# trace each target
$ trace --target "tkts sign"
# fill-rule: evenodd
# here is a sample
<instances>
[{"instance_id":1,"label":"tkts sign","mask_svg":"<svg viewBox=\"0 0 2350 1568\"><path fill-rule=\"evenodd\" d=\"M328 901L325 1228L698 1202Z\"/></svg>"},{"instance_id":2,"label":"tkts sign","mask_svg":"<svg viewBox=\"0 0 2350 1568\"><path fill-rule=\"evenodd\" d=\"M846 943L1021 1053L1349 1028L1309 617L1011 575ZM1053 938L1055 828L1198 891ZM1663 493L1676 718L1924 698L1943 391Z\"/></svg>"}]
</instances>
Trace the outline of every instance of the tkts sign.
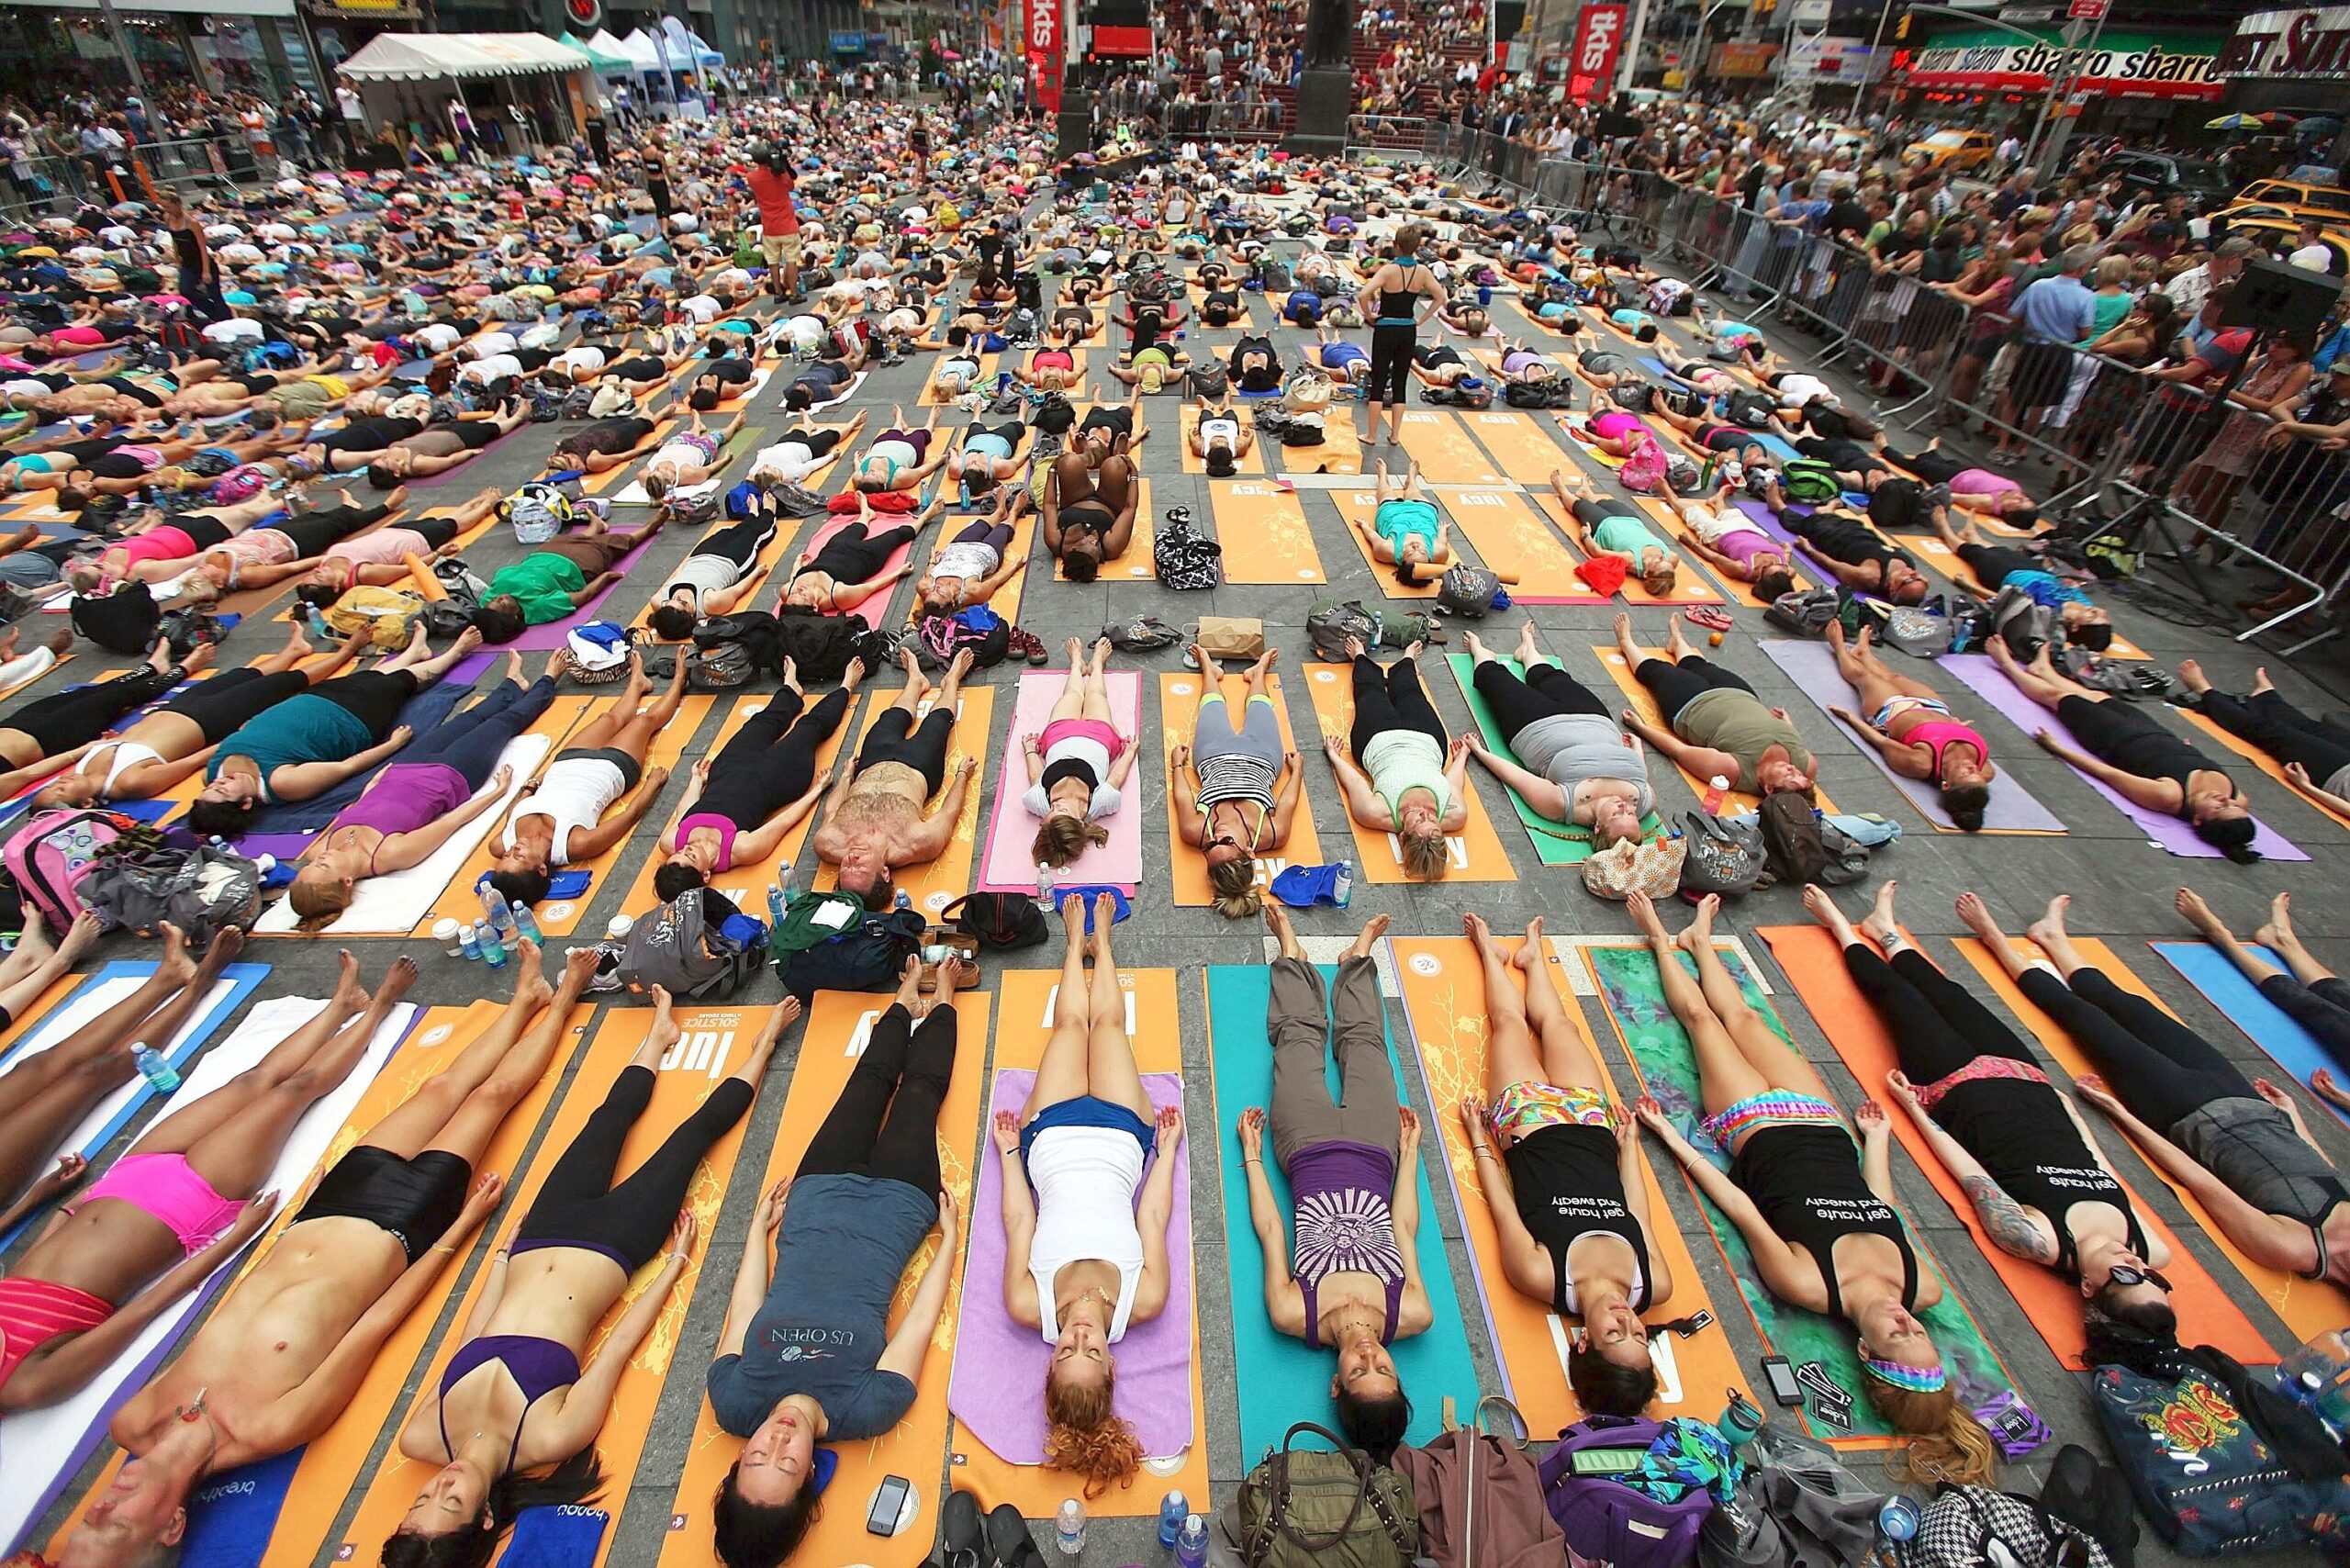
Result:
<instances>
[{"instance_id":1,"label":"tkts sign","mask_svg":"<svg viewBox=\"0 0 2350 1568\"><path fill-rule=\"evenodd\" d=\"M1580 14L1569 55L1568 95L1579 101L1606 93L1613 78L1628 17L1628 5L1611 4L1585 4Z\"/></svg>"},{"instance_id":2,"label":"tkts sign","mask_svg":"<svg viewBox=\"0 0 2350 1568\"><path fill-rule=\"evenodd\" d=\"M2219 69L2223 75L2260 79L2339 78L2350 75L2350 6L2321 9L2266 11L2245 17L2220 56Z\"/></svg>"},{"instance_id":3,"label":"tkts sign","mask_svg":"<svg viewBox=\"0 0 2350 1568\"><path fill-rule=\"evenodd\" d=\"M1026 51L1036 89L1037 101L1046 112L1058 114L1061 106L1065 45L1062 7L1066 0L1024 0L1026 16Z\"/></svg>"}]
</instances>

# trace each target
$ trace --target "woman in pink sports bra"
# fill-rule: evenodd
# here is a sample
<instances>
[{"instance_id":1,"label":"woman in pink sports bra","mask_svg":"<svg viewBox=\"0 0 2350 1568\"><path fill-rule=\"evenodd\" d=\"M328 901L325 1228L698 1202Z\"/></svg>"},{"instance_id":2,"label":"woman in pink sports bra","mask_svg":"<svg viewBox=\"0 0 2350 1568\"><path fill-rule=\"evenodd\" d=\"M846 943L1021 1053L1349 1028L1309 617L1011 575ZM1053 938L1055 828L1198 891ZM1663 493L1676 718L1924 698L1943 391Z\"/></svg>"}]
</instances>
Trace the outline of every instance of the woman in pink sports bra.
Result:
<instances>
[{"instance_id":1,"label":"woman in pink sports bra","mask_svg":"<svg viewBox=\"0 0 2350 1568\"><path fill-rule=\"evenodd\" d=\"M1930 687L1888 668L1874 653L1865 626L1856 643L1848 644L1840 625L1830 622L1826 633L1841 674L1859 698L1860 713L1837 706L1829 710L1878 752L1896 775L1933 784L1954 826L1968 833L1983 829L1991 783L1996 775L1986 741L1975 728L1956 719Z\"/></svg>"},{"instance_id":2,"label":"woman in pink sports bra","mask_svg":"<svg viewBox=\"0 0 2350 1568\"><path fill-rule=\"evenodd\" d=\"M1608 407L1605 392L1594 392L1594 410L1585 422L1587 443L1600 451L1617 457L1628 457L1638 444L1656 439L1653 431L1636 414Z\"/></svg>"},{"instance_id":3,"label":"woman in pink sports bra","mask_svg":"<svg viewBox=\"0 0 2350 1568\"><path fill-rule=\"evenodd\" d=\"M357 961L346 953L333 999L247 1072L165 1114L76 1200L57 1212L0 1281L0 1412L36 1408L67 1398L127 1350L150 1322L228 1260L268 1223L278 1194L255 1194L274 1167L290 1131L314 1103L341 1082L416 975L412 963L399 958L372 999L359 985ZM198 964L188 961L177 933L167 926L168 947L157 978L175 995L141 1022L131 1038L162 1046L174 1036L241 947L241 933L224 927Z\"/></svg>"}]
</instances>

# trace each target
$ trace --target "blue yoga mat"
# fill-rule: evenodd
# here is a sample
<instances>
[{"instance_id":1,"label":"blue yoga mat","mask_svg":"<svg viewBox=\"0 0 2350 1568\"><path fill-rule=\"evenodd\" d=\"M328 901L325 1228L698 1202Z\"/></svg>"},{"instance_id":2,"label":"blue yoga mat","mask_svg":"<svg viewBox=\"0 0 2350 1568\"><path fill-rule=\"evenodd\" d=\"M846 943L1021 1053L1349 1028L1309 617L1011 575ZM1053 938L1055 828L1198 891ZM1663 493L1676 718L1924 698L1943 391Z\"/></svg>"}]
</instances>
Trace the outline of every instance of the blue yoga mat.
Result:
<instances>
[{"instance_id":1,"label":"blue yoga mat","mask_svg":"<svg viewBox=\"0 0 2350 1568\"><path fill-rule=\"evenodd\" d=\"M2150 944L2154 952L2276 1062L2303 1084L2321 1067L2343 1074L2346 1069L2296 1021L2268 1000L2218 948L2199 941L2162 941ZM2283 958L2266 947L2247 944L2248 950L2285 974L2290 972ZM2350 1115L2329 1105L2336 1118L2350 1126Z\"/></svg>"},{"instance_id":2,"label":"blue yoga mat","mask_svg":"<svg viewBox=\"0 0 2350 1568\"><path fill-rule=\"evenodd\" d=\"M1276 1331L1263 1309L1263 1250L1249 1220L1248 1188L1236 1124L1243 1109L1270 1103L1273 1051L1265 1028L1270 970L1261 965L1208 967L1207 980L1231 1301L1231 1329L1239 1399L1243 1463L1252 1464L1299 1420L1336 1428L1328 1391L1336 1358ZM1473 1406L1480 1386L1424 1160L1439 1147L1430 1128L1416 1173L1421 1217L1415 1240L1418 1265L1435 1318L1427 1332L1395 1342L1392 1357L1415 1410L1408 1441L1424 1444L1441 1433L1443 1399L1452 1395L1463 1409ZM1284 1217L1290 1213L1291 1189L1269 1154L1265 1169ZM1323 966L1326 985L1335 980L1336 967ZM1393 1066L1394 1044L1391 1026L1386 1044ZM1397 1068L1398 1095L1408 1103Z\"/></svg>"},{"instance_id":3,"label":"blue yoga mat","mask_svg":"<svg viewBox=\"0 0 2350 1568\"><path fill-rule=\"evenodd\" d=\"M195 1018L181 1045L166 1054L173 1069L182 1070L227 1018L238 1010L270 972L270 966L263 963L231 963L220 977L230 987L219 1002ZM75 1151L95 1161L109 1142L159 1094L143 1078L123 1107ZM85 989L122 979L144 980L154 974L158 965L151 961L115 961L90 974L50 1015L57 1018ZM0 1249L12 1244L29 1225L47 1222L46 1213L37 1213L0 1237ZM12 1057L52 1032L38 1025L22 1036L9 1053Z\"/></svg>"}]
</instances>

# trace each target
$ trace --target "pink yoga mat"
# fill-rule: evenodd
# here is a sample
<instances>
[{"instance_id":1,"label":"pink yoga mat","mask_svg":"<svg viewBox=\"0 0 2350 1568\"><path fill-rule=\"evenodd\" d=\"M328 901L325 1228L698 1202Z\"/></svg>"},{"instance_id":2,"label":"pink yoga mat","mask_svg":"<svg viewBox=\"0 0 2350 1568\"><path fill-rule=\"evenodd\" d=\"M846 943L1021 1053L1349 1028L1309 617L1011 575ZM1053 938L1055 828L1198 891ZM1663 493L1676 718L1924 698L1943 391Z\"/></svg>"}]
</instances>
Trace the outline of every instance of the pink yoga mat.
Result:
<instances>
[{"instance_id":1,"label":"pink yoga mat","mask_svg":"<svg viewBox=\"0 0 2350 1568\"><path fill-rule=\"evenodd\" d=\"M1036 882L1035 862L1031 850L1038 822L1020 802L1028 787L1024 737L1042 731L1066 683L1066 670L1027 670L1021 675L1003 774L998 785L979 882L980 890L1033 891ZM1069 886L1116 886L1132 897L1138 885L1142 868L1142 811L1137 801L1140 764L1129 778L1121 808L1103 821L1111 834L1108 845L1091 848L1057 874L1058 882ZM1133 671L1108 671L1105 677L1113 725L1122 735L1139 735L1140 674Z\"/></svg>"},{"instance_id":2,"label":"pink yoga mat","mask_svg":"<svg viewBox=\"0 0 2350 1568\"><path fill-rule=\"evenodd\" d=\"M1037 1331L1013 1323L1004 1306L1002 1284L1007 1246L1001 1218L1002 1164L991 1137L983 1137L979 1184L971 1202L965 1290L948 1393L950 1412L996 1456L1014 1464L1038 1464L1044 1460L1046 1428L1041 1393L1051 1350ZM1115 1348L1115 1411L1133 1424L1146 1458L1169 1457L1184 1451L1192 1440L1191 1183L1188 1135L1174 1158L1185 1165L1174 1177L1172 1218L1168 1232L1169 1286L1165 1310L1149 1323L1133 1324ZM1037 1075L1027 1069L999 1071L989 1117L998 1108L1019 1112ZM1156 1106L1181 1105L1183 1083L1176 1073L1148 1073L1141 1081Z\"/></svg>"},{"instance_id":3,"label":"pink yoga mat","mask_svg":"<svg viewBox=\"0 0 2350 1568\"><path fill-rule=\"evenodd\" d=\"M1939 663L2029 736L2037 730L2047 729L2078 744L2060 720L2016 688L1987 655L1945 655ZM2179 818L2137 806L2106 784L2076 768L2075 772L2142 829L2158 846L2173 855L2187 857L2221 858L2223 853L2197 835L2189 823ZM2266 857L2286 861L2308 861L2311 857L2262 823L2253 845Z\"/></svg>"},{"instance_id":4,"label":"pink yoga mat","mask_svg":"<svg viewBox=\"0 0 2350 1568\"><path fill-rule=\"evenodd\" d=\"M856 519L853 513L827 521L792 556L793 561L819 553L826 542ZM864 620L868 626L878 630L895 595L894 588L878 593L850 612ZM867 528L876 534L912 522L918 513L876 515ZM884 568L892 571L908 561L912 550L912 542L892 554ZM772 586L778 596L791 580L787 571L778 575Z\"/></svg>"}]
</instances>

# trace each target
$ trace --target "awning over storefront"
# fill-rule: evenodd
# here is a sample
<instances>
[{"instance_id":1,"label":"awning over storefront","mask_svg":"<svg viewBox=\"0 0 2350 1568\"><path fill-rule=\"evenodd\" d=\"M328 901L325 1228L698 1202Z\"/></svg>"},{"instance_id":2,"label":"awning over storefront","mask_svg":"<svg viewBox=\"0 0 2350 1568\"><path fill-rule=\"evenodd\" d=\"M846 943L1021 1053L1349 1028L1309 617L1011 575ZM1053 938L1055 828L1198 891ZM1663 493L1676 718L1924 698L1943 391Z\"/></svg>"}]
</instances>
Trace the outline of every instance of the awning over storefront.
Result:
<instances>
[{"instance_id":1,"label":"awning over storefront","mask_svg":"<svg viewBox=\"0 0 2350 1568\"><path fill-rule=\"evenodd\" d=\"M380 34L338 67L338 74L359 81L466 79L566 73L589 67L591 58L583 50L535 33L389 33Z\"/></svg>"},{"instance_id":2,"label":"awning over storefront","mask_svg":"<svg viewBox=\"0 0 2350 1568\"><path fill-rule=\"evenodd\" d=\"M633 63L623 52L600 47L595 38L583 39L567 34L563 42L587 55L593 68L601 74L628 74L635 69Z\"/></svg>"},{"instance_id":3,"label":"awning over storefront","mask_svg":"<svg viewBox=\"0 0 2350 1568\"><path fill-rule=\"evenodd\" d=\"M2224 85L2215 68L2221 40L2181 36L2156 36L2109 30L2100 39L2098 48L2079 57L2077 91L2095 95L2211 101L2220 97ZM2021 42L2009 33L1986 31L1937 35L1913 56L1906 84L1918 89L1985 93L2044 93L2066 51L2061 38L2052 32L2037 45Z\"/></svg>"}]
</instances>

